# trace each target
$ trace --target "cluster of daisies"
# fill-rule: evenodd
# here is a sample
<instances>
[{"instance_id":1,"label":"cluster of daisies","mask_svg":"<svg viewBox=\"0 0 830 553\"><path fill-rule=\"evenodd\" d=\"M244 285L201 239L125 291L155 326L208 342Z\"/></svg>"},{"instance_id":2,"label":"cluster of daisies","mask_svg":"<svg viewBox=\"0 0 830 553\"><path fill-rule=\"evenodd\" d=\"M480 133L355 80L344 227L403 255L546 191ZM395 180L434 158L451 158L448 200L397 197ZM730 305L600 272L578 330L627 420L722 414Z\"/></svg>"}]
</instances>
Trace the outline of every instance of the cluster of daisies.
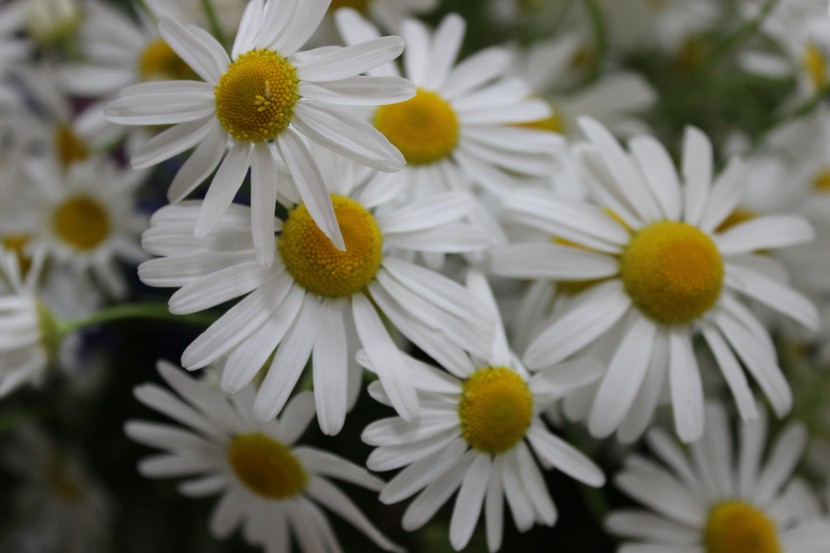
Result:
<instances>
[{"instance_id":1,"label":"cluster of daisies","mask_svg":"<svg viewBox=\"0 0 830 553\"><path fill-rule=\"evenodd\" d=\"M447 0L9 0L0 3L0 466L14 488L1 499L0 552L231 551L330 553L353 551L547 550L560 547L626 553L826 553L830 545L830 192L830 21L826 0L487 0L460 7ZM118 468L122 461L148 479L176 479L180 495L212 500L185 538L175 518L190 500L172 495L170 482L139 481ZM534 541L519 534L556 525L560 511L576 531L555 530ZM132 517L155 521L138 530ZM145 363L132 373L129 356Z\"/></svg>"}]
</instances>

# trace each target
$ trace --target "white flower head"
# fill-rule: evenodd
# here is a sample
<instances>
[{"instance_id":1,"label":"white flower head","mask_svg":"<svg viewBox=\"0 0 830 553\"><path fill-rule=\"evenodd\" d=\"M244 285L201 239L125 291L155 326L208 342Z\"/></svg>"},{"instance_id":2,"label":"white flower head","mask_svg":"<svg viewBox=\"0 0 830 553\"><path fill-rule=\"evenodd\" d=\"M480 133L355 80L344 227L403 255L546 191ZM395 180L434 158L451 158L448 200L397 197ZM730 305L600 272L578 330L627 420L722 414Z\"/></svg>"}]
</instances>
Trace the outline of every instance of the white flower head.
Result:
<instances>
[{"instance_id":1,"label":"white flower head","mask_svg":"<svg viewBox=\"0 0 830 553\"><path fill-rule=\"evenodd\" d=\"M129 125L175 125L144 144L131 159L134 168L148 167L197 146L174 179L169 190L170 201L179 202L216 169L194 231L199 238L206 235L225 213L250 168L253 204L262 207L253 211L252 233L260 261L268 267L274 259L273 214L278 187L277 172L283 164L288 169L313 219L341 250L345 246L320 171L303 138L307 139L380 171L396 171L405 163L403 157L379 132L347 111L348 105L375 105L403 100L413 95L412 85L403 79L366 77L360 75L398 56L404 47L400 37L384 37L343 48L333 47L299 51L326 13L329 0L252 0L247 7L230 54L205 30L162 17L158 31L171 48L204 81L171 81L137 84L122 91L120 97L108 105L105 112L112 122Z\"/></svg>"},{"instance_id":2,"label":"white flower head","mask_svg":"<svg viewBox=\"0 0 830 553\"><path fill-rule=\"evenodd\" d=\"M295 444L314 416L314 401L309 392L298 394L289 402L281 418L258 423L251 417L255 392L249 386L230 398L206 384L188 377L169 363L159 362L158 371L176 395L156 384L145 384L135 388L135 395L143 403L175 420L177 425L140 421L127 421L126 434L138 442L164 451L140 462L138 468L143 475L153 478L188 477L178 488L181 493L195 498L221 494L209 523L210 532L217 538L227 538L239 527L247 543L261 546L269 553L289 553L292 536L305 553L333 552L341 550L333 531L320 506L327 508L357 528L385 551L399 551L329 479L334 478L374 491L382 489L382 481L348 461L322 450Z\"/></svg>"},{"instance_id":3,"label":"white flower head","mask_svg":"<svg viewBox=\"0 0 830 553\"><path fill-rule=\"evenodd\" d=\"M396 417L383 419L368 426L361 437L365 442L376 447L366 463L371 470L384 471L406 467L384 487L379 499L388 504L419 494L406 510L403 521L404 528L411 531L423 526L458 489L450 526L450 540L456 551L464 548L470 540L483 507L489 549L494 552L501 547L505 499L519 531L526 531L535 523L553 526L558 515L531 450L544 468L553 467L590 486L603 486L604 476L594 463L566 442L549 431L539 416L555 399L596 379L601 373L600 365L587 361L564 363L531 377L509 348L500 321L494 316L497 328L493 342L489 347L465 354L445 367L450 374L408 356L406 360L421 402L422 416L412 422ZM496 304L486 280L481 274L470 272L467 285L487 309L496 315ZM377 400L389 406L389 396L381 382L370 385L370 393ZM359 361L374 372L380 367L366 355L359 354Z\"/></svg>"},{"instance_id":4,"label":"white flower head","mask_svg":"<svg viewBox=\"0 0 830 553\"><path fill-rule=\"evenodd\" d=\"M818 311L805 297L766 273L756 251L784 248L813 239L813 230L803 218L795 216L758 217L719 232L717 227L733 212L745 184L742 161L735 159L715 178L711 142L698 129L687 129L680 176L663 146L648 136L631 139L627 153L603 126L590 119L581 119L582 129L591 141L575 149L578 164L596 205L556 196L544 191L526 191L508 200L507 208L521 221L549 235L546 243L512 244L495 249L492 264L497 275L592 283L567 306L545 322L523 357L529 369L540 369L570 357L613 329L619 329L608 369L595 395L588 422L591 433L600 438L610 435L629 417L653 412L667 384L679 435L685 441L698 440L703 430L703 391L692 339L701 334L714 355L745 420L758 416L745 372L756 380L780 417L792 406L792 392L777 363L776 351L766 330L741 300L743 294L812 329L818 325Z\"/></svg>"},{"instance_id":5,"label":"white flower head","mask_svg":"<svg viewBox=\"0 0 830 553\"><path fill-rule=\"evenodd\" d=\"M739 425L737 452L726 412L719 404L708 404L706 411L706 429L703 439L691 445L689 452L684 451L661 429L650 430L647 441L660 464L640 455L629 455L622 470L615 478L615 485L647 508L613 512L606 521L608 531L637 541L623 546L621 550L639 552L668 550L689 553L821 553L830 541L830 523L820 519L816 512L814 496L802 481L791 476L802 454L806 440L806 432L800 424L789 424L771 446L765 462L761 459L767 444L766 417Z\"/></svg>"},{"instance_id":6,"label":"white flower head","mask_svg":"<svg viewBox=\"0 0 830 553\"><path fill-rule=\"evenodd\" d=\"M501 47L488 48L456 64L466 29L466 21L456 14L449 14L432 33L421 21L406 19L400 31L407 44L403 59L403 73L418 88L415 96L407 101L379 107L372 116L372 124L406 157L407 165L397 175L407 183L406 194L418 198L449 189L468 188L473 184L501 196L528 177L546 176L554 167L554 151L565 142L555 134L532 129L520 128L520 124L544 119L550 115L550 107L542 100L529 98L533 90L521 79L504 77L510 62L509 53ZM343 9L335 13L339 31L347 43L354 44L379 36L379 31L353 10ZM401 72L394 64L389 63L369 73L378 76L398 76Z\"/></svg>"},{"instance_id":7,"label":"white flower head","mask_svg":"<svg viewBox=\"0 0 830 553\"><path fill-rule=\"evenodd\" d=\"M331 185L330 197L347 246L346 252L337 250L315 225L298 192L286 186L286 219L273 221L278 234L274 263L268 269L257 262L250 234L251 211L261 207L233 205L221 219L214 232L199 240L192 233L201 206L196 202L165 206L152 217L150 229L144 234L142 244L149 253L163 257L141 264L138 276L150 286L181 287L169 300L171 312L178 314L195 313L241 297L240 301L185 349L181 362L189 370L201 368L225 355L230 355L221 384L226 393L234 393L249 383L264 364L268 372L259 388L254 413L262 421L278 414L311 356L319 424L328 435L340 431L349 404L347 390L356 388L360 373L352 358L361 345L374 359L400 413L409 420L417 415L417 401L412 380L380 315L432 357L442 359L456 355L458 348L490 343L487 315L464 287L436 272L412 263L415 253L466 253L484 250L491 242L481 228L465 220L477 205L467 192L446 191L421 201L397 205L402 183L389 174L384 182L373 178L374 172L318 147L314 155Z\"/></svg>"}]
</instances>

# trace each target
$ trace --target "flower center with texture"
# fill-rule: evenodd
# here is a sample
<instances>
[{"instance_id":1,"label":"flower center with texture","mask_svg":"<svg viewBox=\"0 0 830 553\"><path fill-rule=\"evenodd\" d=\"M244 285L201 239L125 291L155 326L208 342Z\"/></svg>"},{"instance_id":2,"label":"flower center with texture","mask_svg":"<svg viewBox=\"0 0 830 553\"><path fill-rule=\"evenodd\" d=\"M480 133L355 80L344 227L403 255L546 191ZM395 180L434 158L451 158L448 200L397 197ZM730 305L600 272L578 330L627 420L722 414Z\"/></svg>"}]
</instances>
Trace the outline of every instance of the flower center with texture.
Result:
<instances>
[{"instance_id":1,"label":"flower center with texture","mask_svg":"<svg viewBox=\"0 0 830 553\"><path fill-rule=\"evenodd\" d=\"M109 216L104 207L95 199L85 196L75 196L66 200L57 207L53 215L53 229L57 236L64 242L79 250L90 250L98 246L109 236L111 225Z\"/></svg>"},{"instance_id":2,"label":"flower center with texture","mask_svg":"<svg viewBox=\"0 0 830 553\"><path fill-rule=\"evenodd\" d=\"M280 442L261 433L241 434L235 438L228 449L228 460L235 475L252 493L267 499L287 499L298 495L307 487L308 475L300 462L291 450Z\"/></svg>"},{"instance_id":3,"label":"flower center with texture","mask_svg":"<svg viewBox=\"0 0 830 553\"><path fill-rule=\"evenodd\" d=\"M740 501L725 501L714 506L710 512L704 531L705 553L780 553L781 549L774 523L762 512L751 505Z\"/></svg>"},{"instance_id":4,"label":"flower center with texture","mask_svg":"<svg viewBox=\"0 0 830 553\"><path fill-rule=\"evenodd\" d=\"M724 270L722 258L715 244L705 233L688 224L674 221L663 221L649 225L635 234L621 256L620 267L624 288L637 308L648 317L662 324L687 324L708 311L717 301L720 295L724 278Z\"/></svg>"},{"instance_id":5,"label":"flower center with texture","mask_svg":"<svg viewBox=\"0 0 830 553\"><path fill-rule=\"evenodd\" d=\"M369 0L332 0L329 8L329 12L333 12L341 8L352 8L358 11L363 12L367 12L369 5Z\"/></svg>"},{"instance_id":6,"label":"flower center with texture","mask_svg":"<svg viewBox=\"0 0 830 553\"><path fill-rule=\"evenodd\" d=\"M344 196L332 195L331 198L337 220L346 245L346 251L339 251L319 229L309 214L305 205L301 205L291 212L284 224L278 244L279 252L288 270L295 280L308 291L327 297L340 297L352 295L364 289L374 278L382 260L382 234L374 216L359 203Z\"/></svg>"},{"instance_id":7,"label":"flower center with texture","mask_svg":"<svg viewBox=\"0 0 830 553\"><path fill-rule=\"evenodd\" d=\"M457 115L451 105L439 95L430 91L418 89L414 97L404 102L378 107L374 119L374 125L401 153L409 164L429 164L440 160L449 155L454 149L459 139L459 127Z\"/></svg>"},{"instance_id":8,"label":"flower center with texture","mask_svg":"<svg viewBox=\"0 0 830 553\"><path fill-rule=\"evenodd\" d=\"M138 61L138 73L144 81L166 80L191 80L196 78L196 74L189 67L163 39L157 39L146 46Z\"/></svg>"},{"instance_id":9,"label":"flower center with texture","mask_svg":"<svg viewBox=\"0 0 830 553\"><path fill-rule=\"evenodd\" d=\"M808 44L805 48L802 57L803 67L807 74L813 87L818 90L824 87L828 84L827 67L827 61L824 53L820 48L813 44Z\"/></svg>"},{"instance_id":10,"label":"flower center with texture","mask_svg":"<svg viewBox=\"0 0 830 553\"><path fill-rule=\"evenodd\" d=\"M462 434L466 441L473 449L492 454L498 454L510 449L523 439L530 424L533 413L533 398L528 386L521 376L505 367L486 367L478 370L464 383L458 410Z\"/></svg>"},{"instance_id":11,"label":"flower center with texture","mask_svg":"<svg viewBox=\"0 0 830 553\"><path fill-rule=\"evenodd\" d=\"M55 144L55 150L61 166L65 168L75 162L82 161L88 158L90 152L86 145L72 130L69 126L61 124L56 127L54 136Z\"/></svg>"},{"instance_id":12,"label":"flower center with texture","mask_svg":"<svg viewBox=\"0 0 830 553\"><path fill-rule=\"evenodd\" d=\"M296 70L287 60L272 50L253 50L239 56L236 60L229 64L228 71L222 75L215 89L216 115L223 128L236 140L255 142L272 140L289 125L296 104L299 98Z\"/></svg>"}]
</instances>

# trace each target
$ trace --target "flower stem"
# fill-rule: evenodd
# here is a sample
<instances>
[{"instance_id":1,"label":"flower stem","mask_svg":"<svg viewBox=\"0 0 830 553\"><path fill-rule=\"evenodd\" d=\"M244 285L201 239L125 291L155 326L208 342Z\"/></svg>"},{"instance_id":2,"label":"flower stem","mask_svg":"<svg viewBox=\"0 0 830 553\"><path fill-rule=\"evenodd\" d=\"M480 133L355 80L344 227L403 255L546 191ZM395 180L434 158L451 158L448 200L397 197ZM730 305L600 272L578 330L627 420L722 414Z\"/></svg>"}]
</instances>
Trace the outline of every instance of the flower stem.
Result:
<instances>
[{"instance_id":1,"label":"flower stem","mask_svg":"<svg viewBox=\"0 0 830 553\"><path fill-rule=\"evenodd\" d=\"M601 9L596 0L586 0L586 7L588 11L594 36L596 47L596 54L594 57L589 81L595 81L600 75L602 66L606 53L608 45L607 34L607 30Z\"/></svg>"},{"instance_id":2,"label":"flower stem","mask_svg":"<svg viewBox=\"0 0 830 553\"><path fill-rule=\"evenodd\" d=\"M202 0L203 7L209 22L212 34L214 35L221 44L227 47L228 45L220 24L218 18L215 8L214 8L212 0Z\"/></svg>"},{"instance_id":3,"label":"flower stem","mask_svg":"<svg viewBox=\"0 0 830 553\"><path fill-rule=\"evenodd\" d=\"M216 321L217 317L210 313L203 313L180 316L174 315L170 313L166 304L156 303L137 303L133 304L123 304L103 309L86 318L64 322L59 325L59 335L66 335L88 327L121 320L138 319L149 319L176 322L201 326L208 326Z\"/></svg>"}]
</instances>

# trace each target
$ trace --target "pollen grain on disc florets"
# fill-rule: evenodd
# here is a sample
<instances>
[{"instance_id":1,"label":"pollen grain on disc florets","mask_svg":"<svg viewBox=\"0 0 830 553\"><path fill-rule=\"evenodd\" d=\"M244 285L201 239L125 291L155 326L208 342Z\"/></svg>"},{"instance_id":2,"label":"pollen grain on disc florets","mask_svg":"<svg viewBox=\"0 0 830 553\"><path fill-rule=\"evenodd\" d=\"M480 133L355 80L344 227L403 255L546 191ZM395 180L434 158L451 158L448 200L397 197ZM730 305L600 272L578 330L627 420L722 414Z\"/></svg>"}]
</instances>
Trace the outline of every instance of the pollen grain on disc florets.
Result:
<instances>
[{"instance_id":1,"label":"pollen grain on disc florets","mask_svg":"<svg viewBox=\"0 0 830 553\"><path fill-rule=\"evenodd\" d=\"M227 72L223 74L215 88L216 115L223 128L236 140L255 142L274 140L289 124L293 114L293 110L299 98L296 69L283 57L271 50L251 50L241 55L228 66Z\"/></svg>"},{"instance_id":2,"label":"pollen grain on disc florets","mask_svg":"<svg viewBox=\"0 0 830 553\"><path fill-rule=\"evenodd\" d=\"M458 410L462 435L473 449L492 454L498 454L510 449L523 439L533 416L533 397L527 384L520 375L505 367L487 367L477 370L464 384Z\"/></svg>"},{"instance_id":3,"label":"pollen grain on disc florets","mask_svg":"<svg viewBox=\"0 0 830 553\"><path fill-rule=\"evenodd\" d=\"M782 551L774 523L769 517L755 507L745 502L739 501L725 501L715 505L710 512L704 530L704 541L706 553L778 553Z\"/></svg>"},{"instance_id":4,"label":"pollen grain on disc florets","mask_svg":"<svg viewBox=\"0 0 830 553\"><path fill-rule=\"evenodd\" d=\"M688 324L702 315L715 305L720 296L724 279L724 264L719 251L710 237L692 225L674 221L660 221L647 226L635 233L620 259L620 271L625 290L637 308L645 315L662 324Z\"/></svg>"},{"instance_id":5,"label":"pollen grain on disc florets","mask_svg":"<svg viewBox=\"0 0 830 553\"><path fill-rule=\"evenodd\" d=\"M230 445L228 451L228 460L235 475L252 493L267 499L289 499L303 492L308 482L308 475L301 463L291 450L280 442L261 433L250 433L237 436Z\"/></svg>"},{"instance_id":6,"label":"pollen grain on disc florets","mask_svg":"<svg viewBox=\"0 0 830 553\"><path fill-rule=\"evenodd\" d=\"M374 125L401 153L410 165L434 163L448 156L455 148L459 138L459 125L457 116L452 106L437 93L418 88L415 96L407 101L378 107L374 119Z\"/></svg>"},{"instance_id":7,"label":"pollen grain on disc florets","mask_svg":"<svg viewBox=\"0 0 830 553\"><path fill-rule=\"evenodd\" d=\"M278 246L282 259L293 278L308 291L327 297L344 297L362 291L375 277L382 260L382 233L373 215L359 203L344 196L332 195L331 198L335 214L345 242L346 251L339 251L314 223L304 204L293 210L284 224Z\"/></svg>"}]
</instances>

